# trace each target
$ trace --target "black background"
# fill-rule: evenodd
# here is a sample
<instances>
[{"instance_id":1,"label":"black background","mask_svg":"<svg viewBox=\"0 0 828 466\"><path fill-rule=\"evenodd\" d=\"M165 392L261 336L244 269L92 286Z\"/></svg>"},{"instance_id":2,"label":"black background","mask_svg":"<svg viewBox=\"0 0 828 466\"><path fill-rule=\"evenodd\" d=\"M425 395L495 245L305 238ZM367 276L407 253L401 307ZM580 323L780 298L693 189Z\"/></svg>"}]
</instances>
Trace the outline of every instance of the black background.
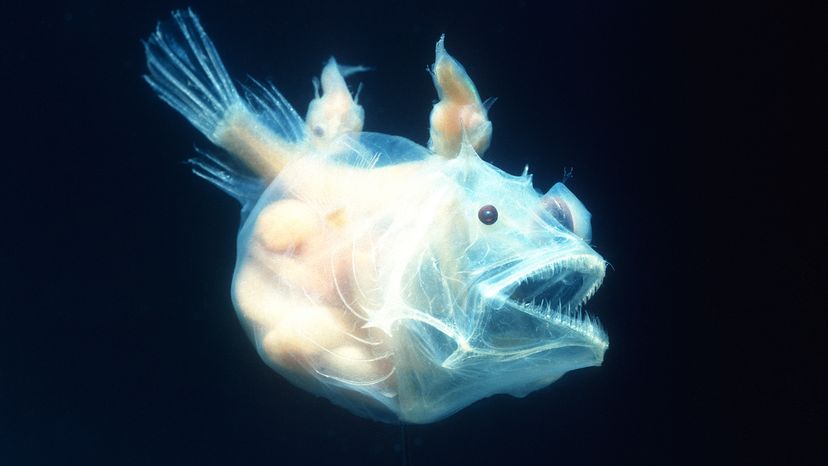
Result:
<instances>
[{"instance_id":1,"label":"black background","mask_svg":"<svg viewBox=\"0 0 828 466\"><path fill-rule=\"evenodd\" d=\"M664 2L383 2L83 2L4 6L0 63L5 104L2 153L3 234L0 327L0 464L403 464L399 427L361 419L291 386L260 362L235 317L229 296L239 212L235 201L190 174L183 161L208 142L156 97L140 78L145 69L141 40L173 9L193 5L234 77L272 79L301 114L312 96L310 81L328 56L377 68L361 77L367 128L426 142L428 116L435 93L424 67L433 60L433 44L445 32L448 50L465 65L483 97L499 97L490 114L495 130L487 160L515 174L528 162L538 188L545 190L571 165L576 171L570 186L593 213L594 246L613 266L590 307L600 316L612 341L603 367L577 371L527 398L493 397L436 424L407 427L409 464L531 464L820 463L826 457L824 240L825 194L823 12L814 1L799 7L757 3L727 6Z\"/></svg>"}]
</instances>

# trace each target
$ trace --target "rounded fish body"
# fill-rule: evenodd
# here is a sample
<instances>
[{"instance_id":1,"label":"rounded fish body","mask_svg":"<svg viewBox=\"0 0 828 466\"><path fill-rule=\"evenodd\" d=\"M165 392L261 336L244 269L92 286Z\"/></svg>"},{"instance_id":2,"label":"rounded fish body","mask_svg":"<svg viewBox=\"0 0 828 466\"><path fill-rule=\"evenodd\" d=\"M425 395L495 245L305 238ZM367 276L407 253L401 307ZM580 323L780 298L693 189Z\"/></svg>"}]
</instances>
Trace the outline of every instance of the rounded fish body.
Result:
<instances>
[{"instance_id":1,"label":"rounded fish body","mask_svg":"<svg viewBox=\"0 0 828 466\"><path fill-rule=\"evenodd\" d=\"M427 423L439 420L484 397L505 392L519 397L549 384L570 370L600 364L608 344L605 332L582 307L603 281L606 263L590 246L589 212L561 182L544 194L535 191L529 175L511 176L481 159L493 131L486 110L464 68L446 52L441 38L432 72L440 100L433 108L428 148L400 137L362 131L364 112L345 84L345 77L366 68L341 66L332 59L326 65L304 120L274 88L254 82L239 94L192 11L174 13L173 23L161 25L146 43L150 85L226 153L193 161L195 171L242 202L242 218L231 294L236 310L263 360L288 380L360 415L389 422Z\"/></svg>"}]
</instances>

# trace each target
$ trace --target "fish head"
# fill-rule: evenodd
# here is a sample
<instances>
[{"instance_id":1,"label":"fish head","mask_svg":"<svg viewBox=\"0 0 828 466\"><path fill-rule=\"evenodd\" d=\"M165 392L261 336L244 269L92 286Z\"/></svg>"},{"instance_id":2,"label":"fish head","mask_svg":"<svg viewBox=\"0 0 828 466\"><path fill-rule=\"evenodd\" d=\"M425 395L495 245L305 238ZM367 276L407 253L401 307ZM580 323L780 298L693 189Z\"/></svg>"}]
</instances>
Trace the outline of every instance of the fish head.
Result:
<instances>
[{"instance_id":1,"label":"fish head","mask_svg":"<svg viewBox=\"0 0 828 466\"><path fill-rule=\"evenodd\" d=\"M513 176L482 160L467 144L458 156L443 163L441 189L431 189L432 197L442 199L442 211L432 217L418 253L409 255L411 260L398 290L404 306L411 310L403 326L411 337L406 342L407 348L417 348L419 360L431 360L435 366L451 374L444 383L463 387L464 393L456 393L457 398L481 398L498 392L521 396L552 382L569 370L601 364L609 340L597 320L582 308L600 286L605 274L606 261L590 246L590 213L563 183L557 183L543 195L534 189L530 175ZM434 375L427 383L421 378L407 381L413 384L439 384L440 376ZM457 374L463 374L463 384L458 383ZM450 393L445 387L439 392Z\"/></svg>"}]
</instances>

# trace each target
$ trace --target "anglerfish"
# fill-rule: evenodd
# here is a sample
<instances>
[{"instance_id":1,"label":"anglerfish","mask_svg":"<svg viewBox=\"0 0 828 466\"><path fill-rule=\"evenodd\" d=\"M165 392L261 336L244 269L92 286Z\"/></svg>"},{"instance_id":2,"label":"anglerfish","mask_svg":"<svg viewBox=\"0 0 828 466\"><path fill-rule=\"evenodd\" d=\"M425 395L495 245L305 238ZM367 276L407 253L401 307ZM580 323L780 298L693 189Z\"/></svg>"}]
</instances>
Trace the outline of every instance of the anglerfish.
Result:
<instances>
[{"instance_id":1,"label":"anglerfish","mask_svg":"<svg viewBox=\"0 0 828 466\"><path fill-rule=\"evenodd\" d=\"M583 306L602 284L607 263L591 246L590 213L562 181L544 193L536 190L526 169L521 175L508 174L482 159L493 135L488 108L462 65L446 52L443 37L437 42L435 63L429 68L439 99L431 111L429 137L426 147L399 136L363 131L364 111L344 79L368 69L328 60L314 84L316 92L303 119L273 85L251 79L245 84L234 84L195 14L189 10L176 12L145 41L148 72L145 78L157 95L185 117L218 148L191 161L194 172L240 201L242 214L231 293L237 315L263 361L294 384L362 416L387 422L426 423L440 420L481 399L496 394L522 396L546 386L572 370L601 364L608 345L607 334Z\"/></svg>"}]
</instances>

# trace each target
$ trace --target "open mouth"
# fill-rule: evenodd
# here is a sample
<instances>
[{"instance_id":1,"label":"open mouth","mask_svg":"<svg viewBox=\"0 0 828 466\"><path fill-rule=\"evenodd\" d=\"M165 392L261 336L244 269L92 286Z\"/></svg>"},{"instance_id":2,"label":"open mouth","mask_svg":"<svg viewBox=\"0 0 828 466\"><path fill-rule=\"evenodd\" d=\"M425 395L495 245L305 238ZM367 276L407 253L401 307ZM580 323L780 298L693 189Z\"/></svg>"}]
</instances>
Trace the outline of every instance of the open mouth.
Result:
<instances>
[{"instance_id":1,"label":"open mouth","mask_svg":"<svg viewBox=\"0 0 828 466\"><path fill-rule=\"evenodd\" d=\"M605 271L605 262L596 254L575 254L553 259L524 260L516 265L501 269L489 277L481 287L481 292L488 305L497 310L504 308L521 312L542 320L563 330L571 331L587 339L593 343L604 347L608 345L607 337L596 318L585 311L583 306L601 285Z\"/></svg>"},{"instance_id":2,"label":"open mouth","mask_svg":"<svg viewBox=\"0 0 828 466\"><path fill-rule=\"evenodd\" d=\"M584 304L594 293L600 285L604 274L603 262L595 259L590 256L583 256L554 262L533 270L522 277L517 277L514 285L507 288L511 291L507 300L512 304L533 307L578 307Z\"/></svg>"}]
</instances>

